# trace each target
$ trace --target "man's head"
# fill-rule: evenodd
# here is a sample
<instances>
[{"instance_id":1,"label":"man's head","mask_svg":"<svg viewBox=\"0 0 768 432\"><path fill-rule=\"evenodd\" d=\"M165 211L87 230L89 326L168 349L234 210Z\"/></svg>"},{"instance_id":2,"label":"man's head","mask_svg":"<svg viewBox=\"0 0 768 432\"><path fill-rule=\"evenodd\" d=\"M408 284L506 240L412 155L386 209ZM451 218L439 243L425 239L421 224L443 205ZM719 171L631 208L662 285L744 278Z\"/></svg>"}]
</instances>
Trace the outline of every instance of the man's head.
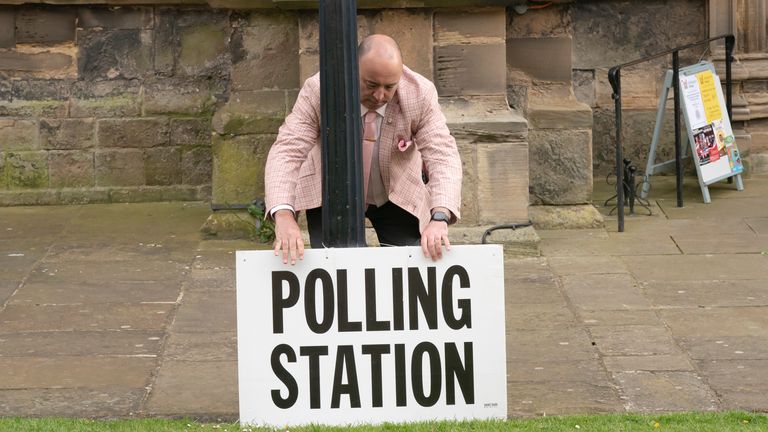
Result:
<instances>
[{"instance_id":1,"label":"man's head","mask_svg":"<svg viewBox=\"0 0 768 432\"><path fill-rule=\"evenodd\" d=\"M396 42L388 36L376 34L367 37L359 44L358 51L361 104L367 108L374 110L379 108L390 101L396 90L403 71L403 64L400 49Z\"/></svg>"}]
</instances>

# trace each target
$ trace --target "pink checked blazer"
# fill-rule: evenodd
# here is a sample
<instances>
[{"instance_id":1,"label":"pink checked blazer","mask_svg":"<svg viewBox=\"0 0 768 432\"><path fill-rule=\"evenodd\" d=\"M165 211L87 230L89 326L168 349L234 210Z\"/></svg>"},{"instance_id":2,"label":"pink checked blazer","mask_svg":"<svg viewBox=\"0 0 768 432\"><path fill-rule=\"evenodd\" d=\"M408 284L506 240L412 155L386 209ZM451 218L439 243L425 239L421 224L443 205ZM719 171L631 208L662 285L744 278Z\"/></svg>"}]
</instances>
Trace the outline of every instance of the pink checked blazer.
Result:
<instances>
[{"instance_id":1,"label":"pink checked blazer","mask_svg":"<svg viewBox=\"0 0 768 432\"><path fill-rule=\"evenodd\" d=\"M379 159L383 181L390 201L417 217L422 231L430 221L432 207L446 207L454 216L453 221L460 216L462 167L456 144L447 127L445 118L440 109L436 88L431 81L405 67L395 94L388 104L381 128ZM278 136L269 153L265 170L266 204L267 210L279 204L290 204L297 210L320 207L322 198L321 186L320 115L320 86L319 73L307 79L292 110L279 130ZM414 142L404 151L400 151L396 145L401 140ZM422 160L429 174L429 182L425 185L422 180Z\"/></svg>"}]
</instances>

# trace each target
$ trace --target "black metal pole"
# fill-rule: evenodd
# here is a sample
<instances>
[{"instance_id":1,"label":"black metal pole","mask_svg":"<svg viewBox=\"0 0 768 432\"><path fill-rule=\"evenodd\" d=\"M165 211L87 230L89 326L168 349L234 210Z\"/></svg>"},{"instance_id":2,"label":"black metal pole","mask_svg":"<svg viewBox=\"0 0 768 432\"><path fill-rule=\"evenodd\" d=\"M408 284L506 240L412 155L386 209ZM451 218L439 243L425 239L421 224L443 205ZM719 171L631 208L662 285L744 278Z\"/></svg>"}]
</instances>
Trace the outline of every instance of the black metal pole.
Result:
<instances>
[{"instance_id":1,"label":"black metal pole","mask_svg":"<svg viewBox=\"0 0 768 432\"><path fill-rule=\"evenodd\" d=\"M679 119L681 110L680 106L679 85L679 51L673 51L673 78L674 100L674 122L675 144L676 189L677 195L677 207L683 207L683 196L682 192L683 182L683 173L681 149L680 123Z\"/></svg>"},{"instance_id":2,"label":"black metal pole","mask_svg":"<svg viewBox=\"0 0 768 432\"><path fill-rule=\"evenodd\" d=\"M322 210L323 242L326 247L342 247L365 246L363 202L362 198L361 135L360 106L357 49L356 0L321 0L319 7L319 22L321 101L321 131L323 168L322 175Z\"/></svg>"},{"instance_id":3,"label":"black metal pole","mask_svg":"<svg viewBox=\"0 0 768 432\"><path fill-rule=\"evenodd\" d=\"M726 83L726 104L729 121L732 122L732 69L733 51L735 43L735 39L734 35L728 35L725 39L725 61Z\"/></svg>"},{"instance_id":4,"label":"black metal pole","mask_svg":"<svg viewBox=\"0 0 768 432\"><path fill-rule=\"evenodd\" d=\"M621 95L620 68L613 68L609 70L609 81L613 90L613 98L615 102L616 144L616 173L617 177L616 184L617 207L618 223L618 232L624 232L624 200L623 189L624 185L623 170L622 126L621 103Z\"/></svg>"}]
</instances>

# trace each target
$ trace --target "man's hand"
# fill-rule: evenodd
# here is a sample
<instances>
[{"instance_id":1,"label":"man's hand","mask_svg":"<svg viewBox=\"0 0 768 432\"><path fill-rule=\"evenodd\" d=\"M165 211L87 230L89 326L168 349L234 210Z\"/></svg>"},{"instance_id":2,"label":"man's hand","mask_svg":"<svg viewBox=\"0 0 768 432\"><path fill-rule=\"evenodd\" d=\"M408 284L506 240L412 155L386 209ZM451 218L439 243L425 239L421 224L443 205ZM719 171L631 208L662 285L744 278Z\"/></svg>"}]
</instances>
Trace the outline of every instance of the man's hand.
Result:
<instances>
[{"instance_id":1,"label":"man's hand","mask_svg":"<svg viewBox=\"0 0 768 432\"><path fill-rule=\"evenodd\" d=\"M425 257L431 257L434 262L442 257L442 245L444 244L447 250L450 250L450 243L448 237L448 226L447 222L432 220L421 234L421 246Z\"/></svg>"},{"instance_id":2,"label":"man's hand","mask_svg":"<svg viewBox=\"0 0 768 432\"><path fill-rule=\"evenodd\" d=\"M275 225L275 235L274 252L275 256L279 256L282 248L282 257L283 263L287 264L290 254L291 265L295 264L297 259L303 259L304 251L304 244L301 236L301 232L292 212L286 209L277 211L274 215Z\"/></svg>"}]
</instances>

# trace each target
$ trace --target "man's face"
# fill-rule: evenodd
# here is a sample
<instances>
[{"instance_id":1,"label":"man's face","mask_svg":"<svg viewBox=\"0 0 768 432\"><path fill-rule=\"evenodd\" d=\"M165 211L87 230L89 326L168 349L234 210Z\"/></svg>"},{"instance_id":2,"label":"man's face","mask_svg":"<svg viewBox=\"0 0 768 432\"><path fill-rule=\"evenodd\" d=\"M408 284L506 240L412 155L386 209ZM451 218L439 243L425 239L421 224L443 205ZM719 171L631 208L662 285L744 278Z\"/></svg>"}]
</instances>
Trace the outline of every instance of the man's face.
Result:
<instances>
[{"instance_id":1,"label":"man's face","mask_svg":"<svg viewBox=\"0 0 768 432\"><path fill-rule=\"evenodd\" d=\"M379 108L390 101L397 89L397 86L402 75L402 64L396 60L378 58L373 54L365 56L359 60L360 96L362 105L371 110L375 110Z\"/></svg>"}]
</instances>

